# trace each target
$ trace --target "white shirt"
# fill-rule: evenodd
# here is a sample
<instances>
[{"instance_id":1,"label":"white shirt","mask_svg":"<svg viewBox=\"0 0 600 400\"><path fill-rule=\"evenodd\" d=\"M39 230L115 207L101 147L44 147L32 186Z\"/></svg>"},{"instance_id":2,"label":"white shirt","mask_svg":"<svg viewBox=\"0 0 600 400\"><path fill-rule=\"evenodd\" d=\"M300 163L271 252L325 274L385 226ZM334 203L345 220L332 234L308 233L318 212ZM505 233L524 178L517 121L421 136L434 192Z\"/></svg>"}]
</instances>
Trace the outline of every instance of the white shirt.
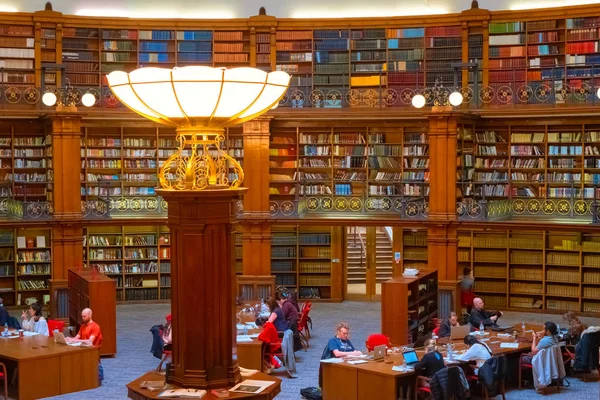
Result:
<instances>
[{"instance_id":1,"label":"white shirt","mask_svg":"<svg viewBox=\"0 0 600 400\"><path fill-rule=\"evenodd\" d=\"M476 374L478 369L485 363L485 361L492 357L491 351L488 351L489 347L485 344L476 343L472 346L463 354L461 354L456 357L457 360L466 361L476 361L477 365L477 369L475 370Z\"/></svg>"},{"instance_id":2,"label":"white shirt","mask_svg":"<svg viewBox=\"0 0 600 400\"><path fill-rule=\"evenodd\" d=\"M22 324L22 328L27 331L36 332L45 336L49 336L49 331L48 327L47 322L44 317L40 317L36 322L33 317L28 320L23 318Z\"/></svg>"}]
</instances>

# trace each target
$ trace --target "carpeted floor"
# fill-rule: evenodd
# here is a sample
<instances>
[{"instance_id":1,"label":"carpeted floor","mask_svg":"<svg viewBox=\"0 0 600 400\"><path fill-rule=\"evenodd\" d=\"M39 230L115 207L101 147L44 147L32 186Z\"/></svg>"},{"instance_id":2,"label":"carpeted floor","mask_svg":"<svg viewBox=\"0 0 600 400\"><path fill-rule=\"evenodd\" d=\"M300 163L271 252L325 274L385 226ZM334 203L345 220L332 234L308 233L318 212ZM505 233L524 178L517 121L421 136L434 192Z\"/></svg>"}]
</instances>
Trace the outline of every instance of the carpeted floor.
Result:
<instances>
[{"instance_id":1,"label":"carpeted floor","mask_svg":"<svg viewBox=\"0 0 600 400\"><path fill-rule=\"evenodd\" d=\"M151 338L149 330L151 326L164 321L164 315L169 314L169 305L122 305L117 307L117 319L118 353L115 358L107 358L102 360L105 372L105 380L102 386L94 390L55 397L51 399L94 400L123 400L127 398L126 384L149 370L155 369L159 361L150 354ZM323 349L327 342L334 334L335 323L343 319L351 325L351 340L357 348L363 350L367 334L380 332L380 303L356 302L345 302L340 304L314 303L311 312L313 323L312 337L310 341L311 346L307 352L301 351L297 352L297 367L300 378L296 379L287 378L285 372L277 372L273 374L282 378L282 393L276 398L282 400L297 400L301 398L299 392L302 387L317 386L319 360ZM577 378L569 378L571 387L562 389L560 394L548 395L553 400L600 400L600 383L594 382L584 383ZM505 323L518 324L523 320L532 323L542 323L548 320L560 322L560 315L528 314L507 313L503 319ZM510 387L506 397L510 400L543 398L531 388L520 391ZM43 384L43 380L31 377L31 384ZM586 323L598 325L600 321L591 319L584 319Z\"/></svg>"}]
</instances>

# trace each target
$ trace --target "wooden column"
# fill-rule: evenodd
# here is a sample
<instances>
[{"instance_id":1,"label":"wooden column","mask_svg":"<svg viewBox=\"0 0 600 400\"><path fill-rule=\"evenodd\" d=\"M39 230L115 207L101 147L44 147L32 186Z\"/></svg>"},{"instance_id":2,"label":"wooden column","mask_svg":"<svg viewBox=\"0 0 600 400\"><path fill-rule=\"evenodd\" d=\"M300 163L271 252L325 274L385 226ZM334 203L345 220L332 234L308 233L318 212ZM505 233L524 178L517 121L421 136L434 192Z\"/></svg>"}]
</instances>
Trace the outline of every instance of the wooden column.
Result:
<instances>
[{"instance_id":1,"label":"wooden column","mask_svg":"<svg viewBox=\"0 0 600 400\"><path fill-rule=\"evenodd\" d=\"M68 269L81 267L83 263L83 230L81 222L82 215L81 210L80 178L81 164L80 156L81 122L81 116L74 113L58 113L50 118L50 125L52 141L53 183L53 198L54 220L60 222L52 227L52 250L53 254L52 285L54 289L66 285ZM56 309L56 290L51 290L51 301L52 309Z\"/></svg>"},{"instance_id":2,"label":"wooden column","mask_svg":"<svg viewBox=\"0 0 600 400\"><path fill-rule=\"evenodd\" d=\"M269 193L269 151L270 123L271 117L261 117L243 124L244 164L244 170L245 174L244 185L249 188L244 197L244 204L243 208L244 222L242 226L242 248L243 276L271 276L271 239Z\"/></svg>"},{"instance_id":3,"label":"wooden column","mask_svg":"<svg viewBox=\"0 0 600 400\"><path fill-rule=\"evenodd\" d=\"M429 219L432 223L428 224L428 266L438 270L440 301L440 309L446 308L457 312L459 296L457 279L458 275L457 268L458 237L455 225L450 224L456 220L456 168L457 146L457 116L452 113L452 107L434 107L429 119L430 161L430 188ZM444 294L452 295L444 298Z\"/></svg>"},{"instance_id":4,"label":"wooden column","mask_svg":"<svg viewBox=\"0 0 600 400\"><path fill-rule=\"evenodd\" d=\"M179 191L156 190L168 203L168 224L171 234L171 284L172 290L171 311L173 318L173 360L168 372L168 382L187 387L207 389L234 385L241 380L237 360L233 358L236 351L236 340L234 286L234 239L232 233L236 223L236 202L245 189L231 190Z\"/></svg>"}]
</instances>

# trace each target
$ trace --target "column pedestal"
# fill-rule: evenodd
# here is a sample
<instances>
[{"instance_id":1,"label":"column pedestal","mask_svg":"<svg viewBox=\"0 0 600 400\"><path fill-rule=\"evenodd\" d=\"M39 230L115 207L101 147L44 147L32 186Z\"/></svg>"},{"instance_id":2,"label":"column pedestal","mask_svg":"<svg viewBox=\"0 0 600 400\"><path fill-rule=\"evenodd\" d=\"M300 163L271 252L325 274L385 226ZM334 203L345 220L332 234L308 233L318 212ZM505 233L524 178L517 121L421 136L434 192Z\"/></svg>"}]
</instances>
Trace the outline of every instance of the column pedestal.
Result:
<instances>
[{"instance_id":1,"label":"column pedestal","mask_svg":"<svg viewBox=\"0 0 600 400\"><path fill-rule=\"evenodd\" d=\"M204 389L230 387L241 380L237 362L234 358L236 342L234 284L235 280L234 261L234 238L232 234L236 220L236 202L246 189L241 188L233 190L177 191L157 190L157 194L163 197L168 203L168 224L171 234L171 271L173 331L172 361L166 381L180 386Z\"/></svg>"}]
</instances>

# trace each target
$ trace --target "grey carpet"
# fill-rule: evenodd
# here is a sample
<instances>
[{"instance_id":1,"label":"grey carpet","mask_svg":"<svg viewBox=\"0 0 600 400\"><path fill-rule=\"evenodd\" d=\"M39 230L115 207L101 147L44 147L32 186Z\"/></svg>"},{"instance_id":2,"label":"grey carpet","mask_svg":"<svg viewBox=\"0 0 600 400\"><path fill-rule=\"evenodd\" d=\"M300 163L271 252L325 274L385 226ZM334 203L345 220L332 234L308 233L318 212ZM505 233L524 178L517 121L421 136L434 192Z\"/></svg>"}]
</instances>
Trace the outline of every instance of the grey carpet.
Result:
<instances>
[{"instance_id":1,"label":"grey carpet","mask_svg":"<svg viewBox=\"0 0 600 400\"><path fill-rule=\"evenodd\" d=\"M126 384L146 372L155 369L159 361L150 354L151 338L149 330L151 326L164 321L164 315L169 313L169 305L122 305L117 307L117 319L118 353L115 358L107 358L102 360L105 372L105 380L102 386L96 389L52 398L57 399L123 400L127 398ZM282 378L282 393L276 398L282 400L300 400L299 392L301 388L317 385L319 360L323 349L329 338L333 337L336 322L346 320L351 326L351 339L356 347L363 350L366 337L371 333L380 332L380 303L346 302L340 304L314 303L311 312L313 323L312 337L310 341L310 347L307 352L301 351L297 352L297 366L300 379L288 379L284 371L277 371L273 374ZM576 378L569 378L571 386L561 390L561 394L550 394L551 400L599 400L600 387L598 381L585 383ZM503 323L518 324L523 320L532 323L542 323L548 320L560 322L560 316L528 313L519 314L507 312L503 319ZM541 398L532 388L520 391L511 388L505 397L509 400ZM43 384L43 380L31 377L31 384ZM584 319L586 323L599 324L598 319Z\"/></svg>"}]
</instances>

